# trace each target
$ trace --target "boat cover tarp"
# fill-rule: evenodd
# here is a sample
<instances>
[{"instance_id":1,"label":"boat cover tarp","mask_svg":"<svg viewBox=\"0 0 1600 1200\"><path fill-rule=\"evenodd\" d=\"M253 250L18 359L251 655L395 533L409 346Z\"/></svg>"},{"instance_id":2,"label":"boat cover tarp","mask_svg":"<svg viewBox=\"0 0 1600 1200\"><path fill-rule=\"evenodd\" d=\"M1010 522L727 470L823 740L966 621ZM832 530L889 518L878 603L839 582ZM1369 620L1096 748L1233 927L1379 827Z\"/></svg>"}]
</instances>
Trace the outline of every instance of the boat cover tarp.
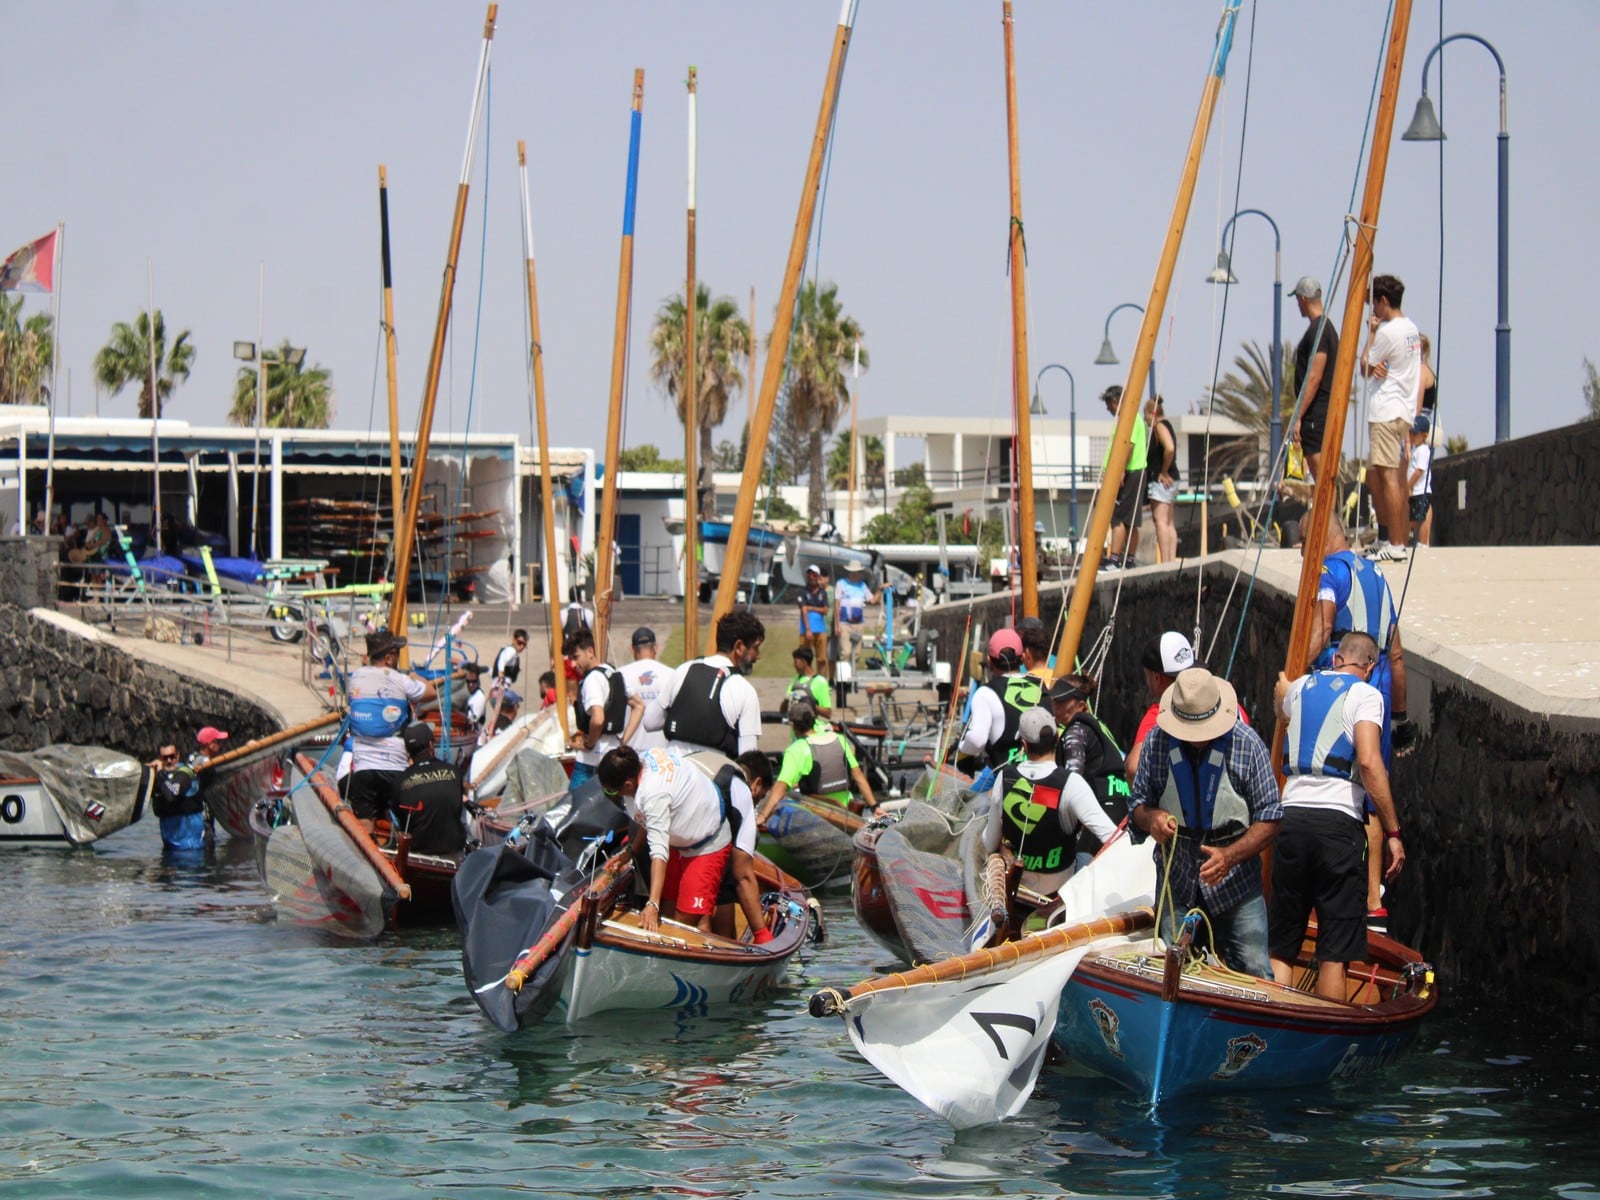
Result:
<instances>
[{"instance_id":1,"label":"boat cover tarp","mask_svg":"<svg viewBox=\"0 0 1600 1200\"><path fill-rule=\"evenodd\" d=\"M522 809L564 794L571 782L558 760L532 746L525 746L512 757L506 769L506 781L501 797L501 810Z\"/></svg>"},{"instance_id":2,"label":"boat cover tarp","mask_svg":"<svg viewBox=\"0 0 1600 1200\"><path fill-rule=\"evenodd\" d=\"M370 939L382 932L399 896L353 843L309 787L301 786L294 790L289 798L294 824L277 827L268 841L264 861L266 881L281 920L328 930L346 937Z\"/></svg>"},{"instance_id":3,"label":"boat cover tarp","mask_svg":"<svg viewBox=\"0 0 1600 1200\"><path fill-rule=\"evenodd\" d=\"M779 806L768 823L769 837L790 858L794 874L809 888L817 888L830 881L848 882L853 854L853 835L799 803L787 800Z\"/></svg>"},{"instance_id":4,"label":"boat cover tarp","mask_svg":"<svg viewBox=\"0 0 1600 1200\"><path fill-rule=\"evenodd\" d=\"M153 784L153 772L135 759L104 747L52 744L32 752L0 752L0 772L16 778L38 778L64 827L69 840L78 845L89 844L140 819L146 807Z\"/></svg>"},{"instance_id":5,"label":"boat cover tarp","mask_svg":"<svg viewBox=\"0 0 1600 1200\"><path fill-rule=\"evenodd\" d=\"M987 813L988 796L966 793L960 803L947 796L938 797L957 811L952 815L922 801L910 801L899 820L880 835L877 844L878 864L890 910L912 962L930 962L968 951L970 918L965 889L966 872L960 854L963 833L971 826L973 838L979 836Z\"/></svg>"}]
</instances>

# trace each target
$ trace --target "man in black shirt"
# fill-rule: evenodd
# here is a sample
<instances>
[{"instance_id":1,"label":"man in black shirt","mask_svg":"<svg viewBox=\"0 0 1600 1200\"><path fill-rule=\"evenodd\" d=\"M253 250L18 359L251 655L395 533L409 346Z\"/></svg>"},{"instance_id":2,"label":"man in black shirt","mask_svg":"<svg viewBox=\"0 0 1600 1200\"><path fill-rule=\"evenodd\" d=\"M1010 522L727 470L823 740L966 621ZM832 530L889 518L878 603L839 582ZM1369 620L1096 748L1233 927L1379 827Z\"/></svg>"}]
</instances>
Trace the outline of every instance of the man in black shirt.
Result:
<instances>
[{"instance_id":1,"label":"man in black shirt","mask_svg":"<svg viewBox=\"0 0 1600 1200\"><path fill-rule=\"evenodd\" d=\"M1338 348L1338 332L1333 322L1324 313L1321 282L1307 275L1299 280L1290 294L1295 298L1300 314L1310 322L1295 351L1296 378L1299 394L1303 399L1301 417L1293 436L1300 445L1313 479L1320 476L1320 464L1333 370Z\"/></svg>"},{"instance_id":2,"label":"man in black shirt","mask_svg":"<svg viewBox=\"0 0 1600 1200\"><path fill-rule=\"evenodd\" d=\"M412 853L444 857L459 855L465 849L466 833L463 822L462 781L456 768L434 756L433 728L422 722L414 722L401 734L412 763L401 776L395 807L400 830L412 835Z\"/></svg>"}]
</instances>

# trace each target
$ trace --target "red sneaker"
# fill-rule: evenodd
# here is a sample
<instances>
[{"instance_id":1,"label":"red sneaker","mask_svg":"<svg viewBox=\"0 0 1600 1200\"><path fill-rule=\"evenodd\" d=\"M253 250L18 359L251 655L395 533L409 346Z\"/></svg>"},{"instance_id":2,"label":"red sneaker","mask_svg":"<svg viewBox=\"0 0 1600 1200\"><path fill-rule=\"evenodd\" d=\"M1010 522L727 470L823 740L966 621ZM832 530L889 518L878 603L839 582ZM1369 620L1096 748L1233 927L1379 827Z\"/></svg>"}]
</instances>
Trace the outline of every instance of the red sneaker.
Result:
<instances>
[{"instance_id":1,"label":"red sneaker","mask_svg":"<svg viewBox=\"0 0 1600 1200\"><path fill-rule=\"evenodd\" d=\"M1366 918L1366 923L1369 930L1386 933L1389 914L1386 907L1380 907L1368 911Z\"/></svg>"}]
</instances>

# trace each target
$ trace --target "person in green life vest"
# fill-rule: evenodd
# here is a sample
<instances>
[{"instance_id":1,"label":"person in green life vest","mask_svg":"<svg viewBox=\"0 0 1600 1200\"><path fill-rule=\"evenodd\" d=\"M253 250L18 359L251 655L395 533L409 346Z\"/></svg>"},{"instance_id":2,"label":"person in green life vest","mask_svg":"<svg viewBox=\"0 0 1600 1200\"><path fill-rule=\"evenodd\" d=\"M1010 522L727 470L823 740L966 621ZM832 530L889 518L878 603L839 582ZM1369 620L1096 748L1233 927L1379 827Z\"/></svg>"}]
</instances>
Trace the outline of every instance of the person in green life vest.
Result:
<instances>
[{"instance_id":1,"label":"person in green life vest","mask_svg":"<svg viewBox=\"0 0 1600 1200\"><path fill-rule=\"evenodd\" d=\"M795 649L792 656L795 673L787 688L787 696L792 697L798 693L807 695L813 700L817 715L826 719L832 716L832 694L826 678L816 668L814 651L808 646L801 645Z\"/></svg>"},{"instance_id":2,"label":"person in green life vest","mask_svg":"<svg viewBox=\"0 0 1600 1200\"><path fill-rule=\"evenodd\" d=\"M1134 565L1139 538L1139 526L1146 493L1145 476L1148 454L1148 429L1141 413L1136 409L1128 442L1108 444L1104 466L1109 467L1113 453L1128 453L1125 474L1114 505L1111 524L1109 554L1102 564L1102 570ZM1122 400L1123 390L1120 385L1112 385L1103 392L1101 398L1112 416L1116 417Z\"/></svg>"},{"instance_id":3,"label":"person in green life vest","mask_svg":"<svg viewBox=\"0 0 1600 1200\"><path fill-rule=\"evenodd\" d=\"M815 707L806 697L791 698L788 708L789 721L797 737L784 752L776 781L767 795L758 814L758 824L765 825L789 791L829 800L858 813L876 808L877 802L852 746L831 728L820 727ZM853 798L849 785L853 780L859 795Z\"/></svg>"}]
</instances>

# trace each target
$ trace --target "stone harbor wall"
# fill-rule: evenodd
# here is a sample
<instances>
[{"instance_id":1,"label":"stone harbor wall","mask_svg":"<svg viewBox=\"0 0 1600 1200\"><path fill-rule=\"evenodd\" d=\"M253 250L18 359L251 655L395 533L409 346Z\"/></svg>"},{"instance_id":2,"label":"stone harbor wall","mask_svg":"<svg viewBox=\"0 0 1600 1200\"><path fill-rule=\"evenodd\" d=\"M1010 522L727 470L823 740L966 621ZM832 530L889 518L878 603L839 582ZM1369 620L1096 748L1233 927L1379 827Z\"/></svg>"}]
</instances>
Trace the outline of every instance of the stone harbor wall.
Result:
<instances>
[{"instance_id":1,"label":"stone harbor wall","mask_svg":"<svg viewBox=\"0 0 1600 1200\"><path fill-rule=\"evenodd\" d=\"M1600 421L1590 420L1457 455L1440 456L1434 470L1434 544L1441 546L1600 545Z\"/></svg>"},{"instance_id":2,"label":"stone harbor wall","mask_svg":"<svg viewBox=\"0 0 1600 1200\"><path fill-rule=\"evenodd\" d=\"M27 751L52 743L104 745L149 761L163 741L174 741L184 753L195 749L194 734L202 726L213 725L229 731L234 744L275 731L280 725L268 709L223 689L190 679L171 669L134 658L89 627L61 615L16 606L8 593L0 596L0 739L0 748Z\"/></svg>"},{"instance_id":3,"label":"stone harbor wall","mask_svg":"<svg viewBox=\"0 0 1600 1200\"><path fill-rule=\"evenodd\" d=\"M0 537L0 602L25 608L54 606L55 601L55 587L59 557L59 539L43 537Z\"/></svg>"},{"instance_id":4,"label":"stone harbor wall","mask_svg":"<svg viewBox=\"0 0 1600 1200\"><path fill-rule=\"evenodd\" d=\"M1448 1004L1512 999L1592 1037L1600 1028L1600 896L1593 884L1600 876L1600 724L1591 719L1532 712L1430 660L1420 648L1408 648L1409 715L1420 725L1419 750L1396 763L1393 782L1409 859L1404 874L1386 897L1394 934L1423 953L1439 969ZM1198 591L1203 634L1199 651L1213 670L1228 673L1248 714L1271 743L1272 687L1286 654L1293 600L1272 586L1234 578L1229 567L1209 562L1202 577L1197 569L1104 576L1097 586L1084 640L1086 647L1104 626L1116 589L1122 587L1113 642L1100 685L1099 713L1119 739L1128 740L1149 703L1139 661L1145 642L1167 628L1192 636ZM940 657L956 658L971 609L976 647L1012 617L1008 596L931 608L923 619L940 631ZM1060 588L1040 589L1041 617L1053 625L1065 599ZM1224 625L1217 626L1230 587L1236 591ZM1248 594L1248 616L1239 635L1239 615ZM1228 671L1235 636L1239 651Z\"/></svg>"}]
</instances>

